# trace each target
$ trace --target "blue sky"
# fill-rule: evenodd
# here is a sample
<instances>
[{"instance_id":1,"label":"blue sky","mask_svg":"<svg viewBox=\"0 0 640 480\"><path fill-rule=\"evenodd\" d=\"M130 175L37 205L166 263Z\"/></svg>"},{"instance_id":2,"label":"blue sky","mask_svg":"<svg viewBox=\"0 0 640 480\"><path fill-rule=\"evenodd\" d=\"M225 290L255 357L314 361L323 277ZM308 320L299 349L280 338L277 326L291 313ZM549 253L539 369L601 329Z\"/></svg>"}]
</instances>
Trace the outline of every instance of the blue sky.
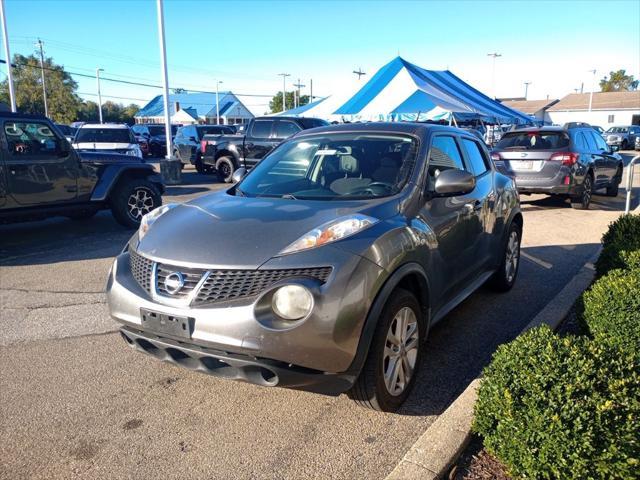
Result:
<instances>
[{"instance_id":1,"label":"blue sky","mask_svg":"<svg viewBox=\"0 0 640 480\"><path fill-rule=\"evenodd\" d=\"M269 95L281 89L280 72L287 72L307 86L313 77L315 95L337 94L357 88L357 79L351 72L360 67L370 75L400 53L406 59L427 69L446 69L491 95L491 60L486 53L495 52L503 54L496 62L496 94L500 97L524 95L524 81L530 81L529 98L561 97L584 84L588 92L593 76L587 71L596 68L598 80L612 69L624 68L636 77L640 76L640 1L627 1L401 1L285 1L164 1L170 85L212 91L217 78L224 82L222 87L236 92ZM103 77L160 84L160 74L155 1L59 1L5 0L12 53L31 53L37 36L44 41L46 54L72 71L90 74L99 66L105 70ZM161 91L157 89L102 82L103 96L127 97L113 100L143 104ZM241 97L256 114L265 110L268 99L257 97ZM89 99L96 89L94 80L77 78L82 96Z\"/></svg>"}]
</instances>

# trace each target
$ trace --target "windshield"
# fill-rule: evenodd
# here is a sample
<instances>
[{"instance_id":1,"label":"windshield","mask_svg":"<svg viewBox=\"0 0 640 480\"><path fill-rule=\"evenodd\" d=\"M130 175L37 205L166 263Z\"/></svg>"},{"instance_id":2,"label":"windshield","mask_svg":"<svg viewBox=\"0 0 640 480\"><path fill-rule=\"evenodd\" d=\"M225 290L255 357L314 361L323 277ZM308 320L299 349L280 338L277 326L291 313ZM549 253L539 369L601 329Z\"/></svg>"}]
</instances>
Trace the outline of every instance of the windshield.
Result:
<instances>
[{"instance_id":1,"label":"windshield","mask_svg":"<svg viewBox=\"0 0 640 480\"><path fill-rule=\"evenodd\" d=\"M506 133L496 145L495 149L532 150L542 150L564 148L569 146L569 136L564 132L534 131L528 132L514 132Z\"/></svg>"},{"instance_id":2,"label":"windshield","mask_svg":"<svg viewBox=\"0 0 640 480\"><path fill-rule=\"evenodd\" d=\"M340 133L298 139L286 142L261 161L239 186L237 194L254 197L327 200L338 199L367 199L393 195L399 192L408 180L417 156L417 141L404 135L362 133Z\"/></svg>"},{"instance_id":3,"label":"windshield","mask_svg":"<svg viewBox=\"0 0 640 480\"><path fill-rule=\"evenodd\" d=\"M80 128L75 139L75 143L136 143L132 133L129 128Z\"/></svg>"},{"instance_id":4,"label":"windshield","mask_svg":"<svg viewBox=\"0 0 640 480\"><path fill-rule=\"evenodd\" d=\"M605 132L608 133L626 133L628 132L628 128L626 127L611 127Z\"/></svg>"}]
</instances>

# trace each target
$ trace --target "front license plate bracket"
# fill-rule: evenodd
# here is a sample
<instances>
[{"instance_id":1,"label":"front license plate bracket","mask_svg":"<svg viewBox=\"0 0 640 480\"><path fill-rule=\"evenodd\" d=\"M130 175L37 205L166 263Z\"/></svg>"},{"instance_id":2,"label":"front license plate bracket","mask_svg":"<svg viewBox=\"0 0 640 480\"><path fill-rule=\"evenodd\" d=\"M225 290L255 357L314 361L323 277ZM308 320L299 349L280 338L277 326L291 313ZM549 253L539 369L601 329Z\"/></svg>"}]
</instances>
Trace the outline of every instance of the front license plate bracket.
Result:
<instances>
[{"instance_id":1,"label":"front license plate bracket","mask_svg":"<svg viewBox=\"0 0 640 480\"><path fill-rule=\"evenodd\" d=\"M187 316L181 316L159 312L143 308L140 309L142 327L146 330L175 337L185 338L190 339L194 329L195 319Z\"/></svg>"}]
</instances>

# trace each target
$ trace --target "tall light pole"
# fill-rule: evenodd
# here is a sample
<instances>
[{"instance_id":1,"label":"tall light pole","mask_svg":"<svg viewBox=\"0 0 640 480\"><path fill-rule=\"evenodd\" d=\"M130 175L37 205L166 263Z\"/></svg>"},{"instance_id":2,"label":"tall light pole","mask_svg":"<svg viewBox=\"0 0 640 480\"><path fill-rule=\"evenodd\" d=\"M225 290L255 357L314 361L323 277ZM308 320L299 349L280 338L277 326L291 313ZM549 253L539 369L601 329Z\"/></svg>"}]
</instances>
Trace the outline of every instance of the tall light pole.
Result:
<instances>
[{"instance_id":1,"label":"tall light pole","mask_svg":"<svg viewBox=\"0 0 640 480\"><path fill-rule=\"evenodd\" d=\"M290 74L286 73L281 73L277 75L283 77L283 101L282 99L283 112L286 111L286 77L290 76Z\"/></svg>"},{"instance_id":2,"label":"tall light pole","mask_svg":"<svg viewBox=\"0 0 640 480\"><path fill-rule=\"evenodd\" d=\"M163 80L163 89L164 109L166 144L166 157L164 158L170 159L173 152L172 148L173 144L171 132L169 101L169 96L168 77L166 55L166 47L164 29L163 0L157 0L157 13L159 40L159 43L161 55L161 61Z\"/></svg>"},{"instance_id":3,"label":"tall light pole","mask_svg":"<svg viewBox=\"0 0 640 480\"><path fill-rule=\"evenodd\" d=\"M527 100L528 92L528 88L531 83L532 85L532 82L528 81L530 82L524 82L525 88L525 93L524 97L526 101Z\"/></svg>"},{"instance_id":4,"label":"tall light pole","mask_svg":"<svg viewBox=\"0 0 640 480\"><path fill-rule=\"evenodd\" d=\"M593 96L595 85L596 70L594 68L593 70L589 70L593 75L591 89L589 101L589 107L588 112L591 113L592 109L592 104Z\"/></svg>"},{"instance_id":5,"label":"tall light pole","mask_svg":"<svg viewBox=\"0 0 640 480\"><path fill-rule=\"evenodd\" d=\"M43 43L39 38L36 45L39 49L41 64L41 77L43 92L44 107L45 111L45 116L48 117L48 113L47 96L45 79L44 66Z\"/></svg>"},{"instance_id":6,"label":"tall light pole","mask_svg":"<svg viewBox=\"0 0 640 480\"><path fill-rule=\"evenodd\" d=\"M7 70L7 74L9 93L10 100L12 112L17 112L12 72L10 49L9 45L4 3L4 0L0 0L0 13L2 24L4 46Z\"/></svg>"},{"instance_id":7,"label":"tall light pole","mask_svg":"<svg viewBox=\"0 0 640 480\"><path fill-rule=\"evenodd\" d=\"M313 103L313 81L314 80L310 79L310 99L309 103Z\"/></svg>"},{"instance_id":8,"label":"tall light pole","mask_svg":"<svg viewBox=\"0 0 640 480\"><path fill-rule=\"evenodd\" d=\"M216 83L216 113L217 125L221 124L220 123L220 119L219 100L219 85L224 82L217 80Z\"/></svg>"},{"instance_id":9,"label":"tall light pole","mask_svg":"<svg viewBox=\"0 0 640 480\"><path fill-rule=\"evenodd\" d=\"M294 93L294 105L295 107L300 106L300 89L305 87L307 85L304 85L300 83L300 79L298 77L297 83L293 85L297 89ZM297 93L297 102L296 99L296 91Z\"/></svg>"},{"instance_id":10,"label":"tall light pole","mask_svg":"<svg viewBox=\"0 0 640 480\"><path fill-rule=\"evenodd\" d=\"M492 63L492 94L494 99L496 98L495 85L495 72L496 58L500 57L503 55L496 52L492 53L487 54L487 56L489 56L493 58Z\"/></svg>"},{"instance_id":11,"label":"tall light pole","mask_svg":"<svg viewBox=\"0 0 640 480\"><path fill-rule=\"evenodd\" d=\"M99 119L99 123L102 124L103 122L102 103L101 98L100 77L100 72L105 70L101 68L96 68L97 91L98 97L98 105Z\"/></svg>"}]
</instances>

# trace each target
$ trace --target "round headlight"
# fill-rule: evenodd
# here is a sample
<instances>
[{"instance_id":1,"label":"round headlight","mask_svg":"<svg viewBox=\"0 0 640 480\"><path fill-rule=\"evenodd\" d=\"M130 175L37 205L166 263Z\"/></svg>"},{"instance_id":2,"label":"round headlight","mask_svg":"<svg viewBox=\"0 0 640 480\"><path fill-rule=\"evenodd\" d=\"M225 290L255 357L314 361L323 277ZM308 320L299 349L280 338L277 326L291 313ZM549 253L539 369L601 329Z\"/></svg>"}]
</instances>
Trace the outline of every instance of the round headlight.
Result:
<instances>
[{"instance_id":1,"label":"round headlight","mask_svg":"<svg viewBox=\"0 0 640 480\"><path fill-rule=\"evenodd\" d=\"M303 318L308 315L313 307L313 296L305 287L298 285L287 285L278 289L274 294L272 298L272 307L274 312L280 317L289 320L297 320Z\"/></svg>"}]
</instances>

